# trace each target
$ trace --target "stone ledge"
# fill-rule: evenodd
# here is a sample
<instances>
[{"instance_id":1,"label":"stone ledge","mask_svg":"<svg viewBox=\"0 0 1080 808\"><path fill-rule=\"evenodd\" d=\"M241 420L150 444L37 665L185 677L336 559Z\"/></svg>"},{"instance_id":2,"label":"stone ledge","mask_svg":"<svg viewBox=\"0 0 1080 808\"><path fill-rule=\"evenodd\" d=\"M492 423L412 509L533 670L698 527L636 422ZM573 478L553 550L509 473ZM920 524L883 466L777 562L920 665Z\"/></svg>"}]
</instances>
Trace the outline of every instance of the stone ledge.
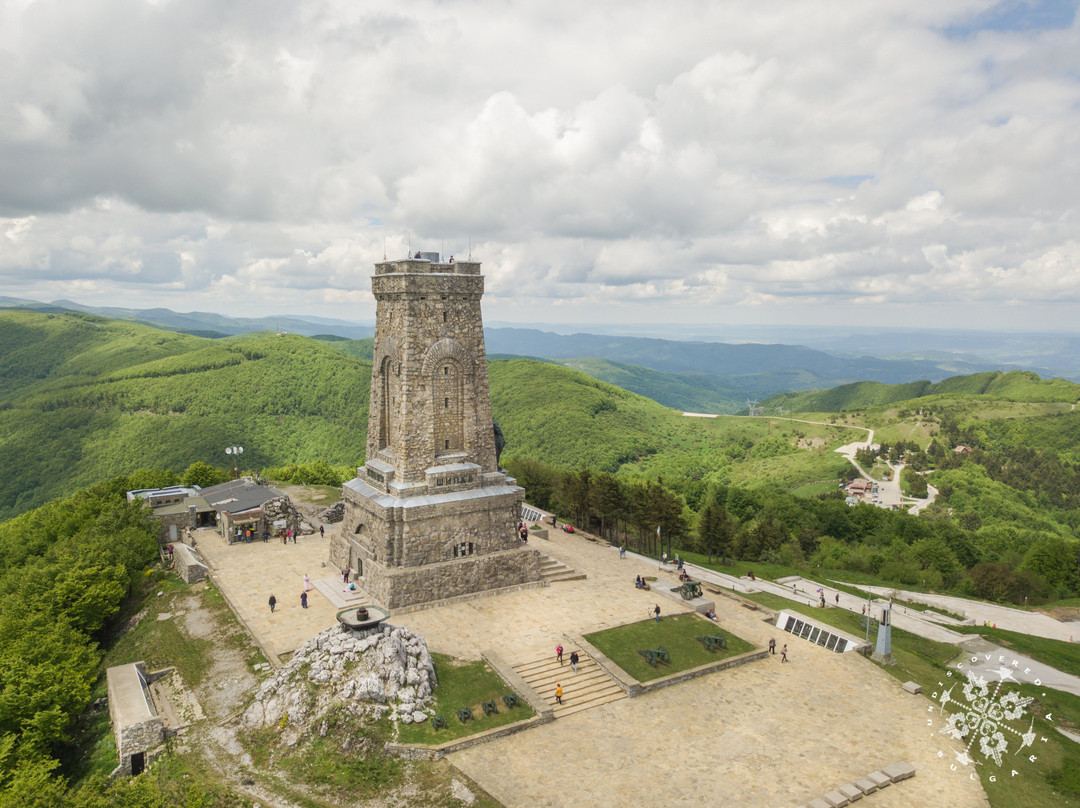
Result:
<instances>
[{"instance_id":1,"label":"stone ledge","mask_svg":"<svg viewBox=\"0 0 1080 808\"><path fill-rule=\"evenodd\" d=\"M921 694L921 686L915 682L911 681L903 683L902 688L905 691L912 694Z\"/></svg>"},{"instance_id":2,"label":"stone ledge","mask_svg":"<svg viewBox=\"0 0 1080 808\"><path fill-rule=\"evenodd\" d=\"M521 591L543 588L549 585L546 581L540 580L538 581L521 583L505 587L472 593L395 608L390 610L391 616L437 608L448 605Z\"/></svg>"},{"instance_id":3,"label":"stone ledge","mask_svg":"<svg viewBox=\"0 0 1080 808\"><path fill-rule=\"evenodd\" d=\"M436 746L417 745L413 746L388 742L384 748L387 753L409 760L438 760L449 754L480 744L492 741L537 726L552 722L555 718L549 715L548 717L537 716L500 727L485 731Z\"/></svg>"}]
</instances>

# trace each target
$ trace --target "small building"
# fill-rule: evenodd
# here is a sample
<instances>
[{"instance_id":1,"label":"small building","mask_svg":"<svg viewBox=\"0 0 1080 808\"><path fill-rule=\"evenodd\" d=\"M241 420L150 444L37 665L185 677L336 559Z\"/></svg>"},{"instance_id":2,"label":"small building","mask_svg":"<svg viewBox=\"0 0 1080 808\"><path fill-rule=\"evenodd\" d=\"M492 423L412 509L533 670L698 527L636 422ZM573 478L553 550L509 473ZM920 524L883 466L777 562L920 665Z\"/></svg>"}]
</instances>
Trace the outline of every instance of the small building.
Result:
<instances>
[{"instance_id":1,"label":"small building","mask_svg":"<svg viewBox=\"0 0 1080 808\"><path fill-rule=\"evenodd\" d=\"M203 489L197 486L174 486L158 489L140 489L127 492L128 500L142 499L153 510L153 514L161 523L160 544L176 544L182 540L184 531L215 526L224 538L231 542L235 537L238 528L242 531L250 528L255 535L287 527L295 530L299 528L299 516L286 494L269 486L259 485L249 478L243 478Z\"/></svg>"},{"instance_id":2,"label":"small building","mask_svg":"<svg viewBox=\"0 0 1080 808\"><path fill-rule=\"evenodd\" d=\"M145 769L152 757L165 742L165 726L162 717L158 715L149 687L152 680L147 674L145 662L138 662L107 669L107 688L110 717L115 737L119 764L113 775L138 775Z\"/></svg>"},{"instance_id":3,"label":"small building","mask_svg":"<svg viewBox=\"0 0 1080 808\"><path fill-rule=\"evenodd\" d=\"M238 536L237 531L252 530L252 537L261 537L263 533L273 533L277 530L285 528L299 529L299 517L286 494L269 486L258 485L248 478L243 478L201 490L201 496L216 513L217 517L216 523L221 536L231 543Z\"/></svg>"}]
</instances>

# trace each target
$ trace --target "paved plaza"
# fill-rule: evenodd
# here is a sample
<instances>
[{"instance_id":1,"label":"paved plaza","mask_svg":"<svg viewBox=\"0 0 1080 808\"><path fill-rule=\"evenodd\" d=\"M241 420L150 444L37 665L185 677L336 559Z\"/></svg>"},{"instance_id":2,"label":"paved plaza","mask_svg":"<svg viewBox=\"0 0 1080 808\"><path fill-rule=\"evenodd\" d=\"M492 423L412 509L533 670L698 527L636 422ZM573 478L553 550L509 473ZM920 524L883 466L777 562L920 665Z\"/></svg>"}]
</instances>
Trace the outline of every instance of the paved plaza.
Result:
<instances>
[{"instance_id":1,"label":"paved plaza","mask_svg":"<svg viewBox=\"0 0 1080 808\"><path fill-rule=\"evenodd\" d=\"M981 786L966 769L951 771L952 753L938 729L943 721L928 699L902 692L900 683L857 654L835 654L775 629L757 613L728 598L714 595L720 625L762 648L771 636L789 648L790 664L781 664L779 655L645 695L593 708L543 726L454 753L449 760L507 806L714 805L782 808L803 803L884 766L907 760L917 768L918 776L866 797L867 808L935 805L970 808L987 805ZM550 540L533 538L529 544L589 576L585 579L392 616L390 621L424 634L433 650L472 660L490 648L514 665L553 655L554 646L572 636L643 619L657 602L666 616L687 609L681 602L633 587L635 575L660 575L660 585L677 583L672 572L658 572L655 564L632 557L620 559L616 549L581 536L552 532ZM282 655L334 622L337 606L319 589L312 591L307 611L298 606L304 572L340 588L337 568L324 567L329 538L300 537L297 544L227 545L208 530L198 543L226 597L265 650ZM563 683L567 702L574 698L573 673ZM281 604L272 616L266 604L272 589Z\"/></svg>"}]
</instances>

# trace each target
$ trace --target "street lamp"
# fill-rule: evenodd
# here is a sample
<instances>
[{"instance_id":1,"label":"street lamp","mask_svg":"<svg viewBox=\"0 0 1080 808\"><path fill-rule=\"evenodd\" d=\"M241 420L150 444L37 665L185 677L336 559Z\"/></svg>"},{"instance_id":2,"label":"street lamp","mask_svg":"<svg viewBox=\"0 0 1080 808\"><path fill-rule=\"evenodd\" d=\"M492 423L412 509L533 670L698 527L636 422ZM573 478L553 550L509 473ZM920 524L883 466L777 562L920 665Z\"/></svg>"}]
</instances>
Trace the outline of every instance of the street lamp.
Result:
<instances>
[{"instance_id":1,"label":"street lamp","mask_svg":"<svg viewBox=\"0 0 1080 808\"><path fill-rule=\"evenodd\" d=\"M226 454L233 456L233 478L238 479L238 456L243 453L244 450L242 446L231 446L226 448Z\"/></svg>"}]
</instances>

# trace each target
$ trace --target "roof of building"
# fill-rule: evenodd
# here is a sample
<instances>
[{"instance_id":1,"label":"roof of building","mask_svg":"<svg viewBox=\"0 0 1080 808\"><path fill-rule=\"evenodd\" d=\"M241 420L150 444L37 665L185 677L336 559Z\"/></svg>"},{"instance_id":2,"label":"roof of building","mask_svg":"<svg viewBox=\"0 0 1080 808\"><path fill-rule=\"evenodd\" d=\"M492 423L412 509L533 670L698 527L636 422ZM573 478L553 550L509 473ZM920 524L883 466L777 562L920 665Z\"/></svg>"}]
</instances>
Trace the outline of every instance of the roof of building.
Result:
<instances>
[{"instance_id":1,"label":"roof of building","mask_svg":"<svg viewBox=\"0 0 1080 808\"><path fill-rule=\"evenodd\" d=\"M150 696L144 675L145 663L139 662L107 668L107 679L111 687L113 700L112 708L117 721L124 727L129 727L157 717L157 713Z\"/></svg>"},{"instance_id":2,"label":"roof of building","mask_svg":"<svg viewBox=\"0 0 1080 808\"><path fill-rule=\"evenodd\" d=\"M282 492L269 486L261 486L247 479L241 479L206 488L201 491L201 497L218 512L238 513L255 509L272 499L284 496Z\"/></svg>"}]
</instances>

